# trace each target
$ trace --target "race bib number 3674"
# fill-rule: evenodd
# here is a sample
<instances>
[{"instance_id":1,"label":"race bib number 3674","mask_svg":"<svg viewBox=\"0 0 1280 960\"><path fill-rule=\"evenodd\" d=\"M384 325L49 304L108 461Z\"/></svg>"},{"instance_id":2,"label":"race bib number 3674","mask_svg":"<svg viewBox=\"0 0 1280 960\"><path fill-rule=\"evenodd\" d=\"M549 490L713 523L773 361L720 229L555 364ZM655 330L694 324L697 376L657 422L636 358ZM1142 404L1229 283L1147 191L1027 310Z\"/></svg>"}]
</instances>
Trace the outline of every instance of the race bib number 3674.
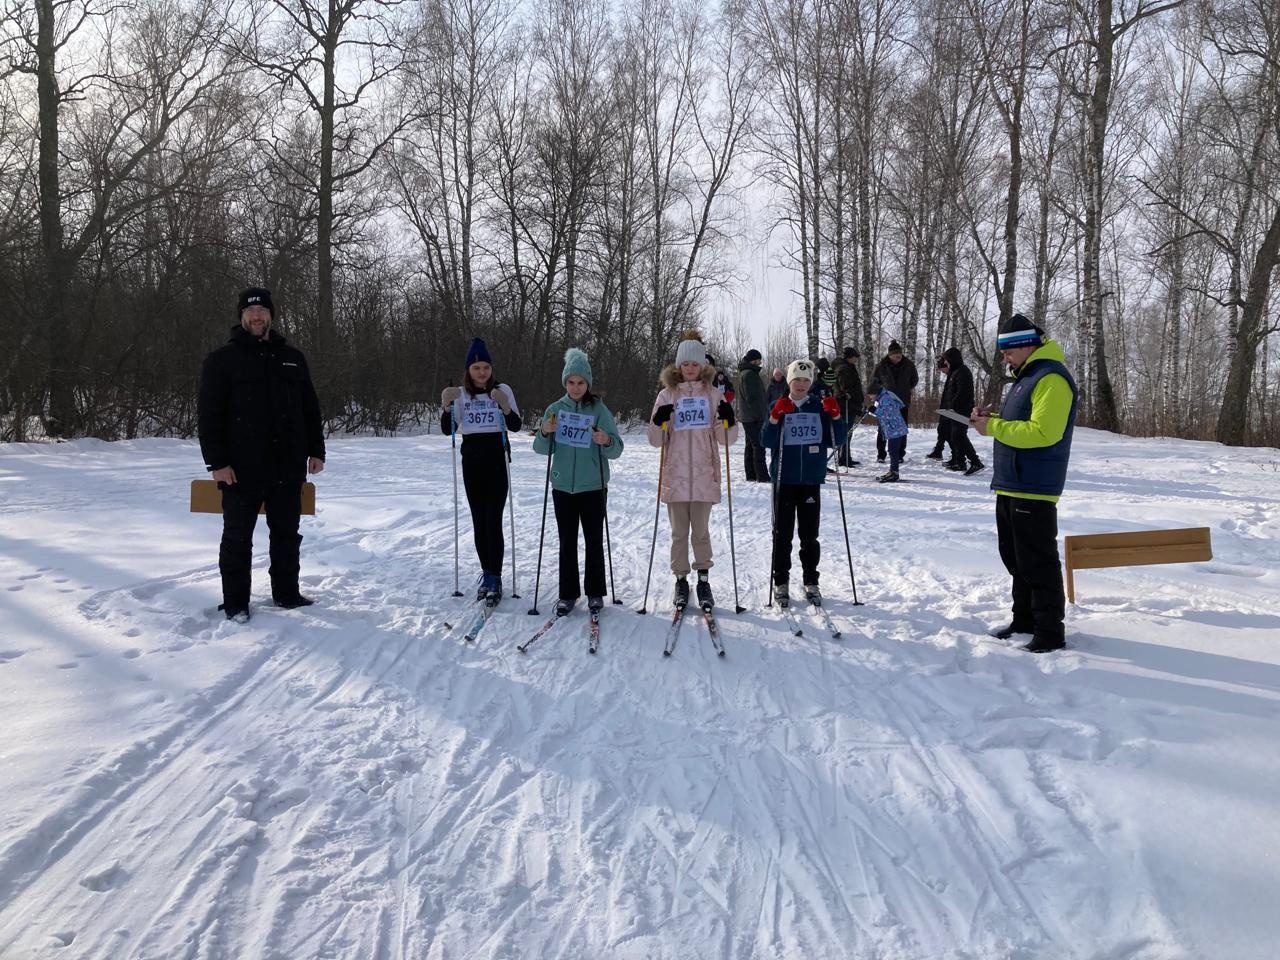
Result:
<instances>
[{"instance_id":1,"label":"race bib number 3674","mask_svg":"<svg viewBox=\"0 0 1280 960\"><path fill-rule=\"evenodd\" d=\"M502 414L498 404L490 399L482 397L462 400L462 433L499 433L503 428Z\"/></svg>"},{"instance_id":2,"label":"race bib number 3674","mask_svg":"<svg viewBox=\"0 0 1280 960\"><path fill-rule=\"evenodd\" d=\"M681 397L676 404L673 416L673 428L678 431L701 428L708 428L711 424L710 402L705 396Z\"/></svg>"}]
</instances>

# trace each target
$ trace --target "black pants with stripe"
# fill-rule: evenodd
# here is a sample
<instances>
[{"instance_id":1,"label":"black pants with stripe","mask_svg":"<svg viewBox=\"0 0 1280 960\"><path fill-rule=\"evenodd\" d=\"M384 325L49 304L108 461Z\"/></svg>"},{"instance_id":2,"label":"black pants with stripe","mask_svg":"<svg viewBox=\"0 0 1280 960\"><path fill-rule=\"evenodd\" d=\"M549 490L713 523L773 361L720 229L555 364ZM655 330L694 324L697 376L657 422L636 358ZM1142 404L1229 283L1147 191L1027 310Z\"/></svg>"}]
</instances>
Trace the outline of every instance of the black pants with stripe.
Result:
<instances>
[{"instance_id":1,"label":"black pants with stripe","mask_svg":"<svg viewBox=\"0 0 1280 960\"><path fill-rule=\"evenodd\" d=\"M819 576L820 545L818 537L821 512L820 485L797 485L785 484L778 487L773 554L774 584L788 583L792 562L792 539L798 521L799 528L799 555L805 584L817 583Z\"/></svg>"},{"instance_id":2,"label":"black pants with stripe","mask_svg":"<svg viewBox=\"0 0 1280 960\"><path fill-rule=\"evenodd\" d=\"M1061 640L1064 635L1065 595L1057 541L1057 506L1052 502L997 494L996 511L999 550L1001 558L1012 579L1012 623L1021 632L1033 632L1036 637Z\"/></svg>"}]
</instances>

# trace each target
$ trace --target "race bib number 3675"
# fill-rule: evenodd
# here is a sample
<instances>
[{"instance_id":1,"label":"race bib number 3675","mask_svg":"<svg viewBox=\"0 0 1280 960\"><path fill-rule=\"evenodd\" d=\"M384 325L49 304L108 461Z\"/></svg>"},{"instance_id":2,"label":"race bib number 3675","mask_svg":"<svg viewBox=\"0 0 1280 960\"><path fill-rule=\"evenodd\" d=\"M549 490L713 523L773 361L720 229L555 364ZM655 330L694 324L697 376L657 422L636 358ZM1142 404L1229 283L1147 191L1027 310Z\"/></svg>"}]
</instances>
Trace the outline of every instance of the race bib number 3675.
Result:
<instances>
[{"instance_id":1,"label":"race bib number 3675","mask_svg":"<svg viewBox=\"0 0 1280 960\"><path fill-rule=\"evenodd\" d=\"M678 431L701 428L708 428L711 424L711 414L709 401L705 396L681 397L676 404L673 416L673 428Z\"/></svg>"},{"instance_id":2,"label":"race bib number 3675","mask_svg":"<svg viewBox=\"0 0 1280 960\"><path fill-rule=\"evenodd\" d=\"M462 433L495 433L503 430L503 424L501 410L496 402L488 398L462 399Z\"/></svg>"},{"instance_id":3,"label":"race bib number 3675","mask_svg":"<svg viewBox=\"0 0 1280 960\"><path fill-rule=\"evenodd\" d=\"M821 442L822 432L820 415L815 413L793 413L784 418L784 443L789 446L796 445L815 445Z\"/></svg>"}]
</instances>

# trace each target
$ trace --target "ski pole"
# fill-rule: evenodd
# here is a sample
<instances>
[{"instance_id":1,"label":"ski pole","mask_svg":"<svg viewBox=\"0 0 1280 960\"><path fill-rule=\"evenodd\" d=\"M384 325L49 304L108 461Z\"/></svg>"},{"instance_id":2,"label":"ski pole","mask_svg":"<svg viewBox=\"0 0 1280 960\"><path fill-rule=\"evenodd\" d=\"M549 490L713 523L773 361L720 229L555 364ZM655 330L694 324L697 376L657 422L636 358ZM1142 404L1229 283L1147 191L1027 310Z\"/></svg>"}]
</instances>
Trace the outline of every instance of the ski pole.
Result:
<instances>
[{"instance_id":1,"label":"ski pole","mask_svg":"<svg viewBox=\"0 0 1280 960\"><path fill-rule=\"evenodd\" d=\"M727 485L731 557L733 576L735 600L735 613L741 613L747 609L740 604L738 582L736 567L736 553L734 531L732 489L728 431L729 425L727 420L722 420L725 433L725 441L726 481Z\"/></svg>"},{"instance_id":2,"label":"ski pole","mask_svg":"<svg viewBox=\"0 0 1280 960\"><path fill-rule=\"evenodd\" d=\"M550 437L550 449L547 455L547 466L544 484L544 499L540 531L536 580L532 606L528 612L529 615L539 615L537 603L540 592L540 580L545 532L545 524L549 491L549 483L552 461L555 451L555 436L553 432Z\"/></svg>"},{"instance_id":3,"label":"ski pole","mask_svg":"<svg viewBox=\"0 0 1280 960\"><path fill-rule=\"evenodd\" d=\"M452 450L451 457L453 481L454 552L455 589L453 593L454 598L463 596L459 584L459 508L457 474L457 446L456 441L457 423L456 418L451 413L451 444Z\"/></svg>"},{"instance_id":4,"label":"ski pole","mask_svg":"<svg viewBox=\"0 0 1280 960\"><path fill-rule=\"evenodd\" d=\"M774 479L773 485L772 508L772 527L770 559L769 589L767 606L772 607L774 596L774 582L777 540L778 536L778 503L784 463L785 442L784 429L785 413L778 423L778 450L776 455L777 475Z\"/></svg>"},{"instance_id":5,"label":"ski pole","mask_svg":"<svg viewBox=\"0 0 1280 960\"><path fill-rule=\"evenodd\" d=\"M518 591L516 553L516 542L514 518L514 492L511 469L512 454L508 432L503 418L502 431L506 456L506 469L508 485L508 497L511 539L512 598L520 598Z\"/></svg>"},{"instance_id":6,"label":"ski pole","mask_svg":"<svg viewBox=\"0 0 1280 960\"><path fill-rule=\"evenodd\" d=\"M845 542L854 600L853 605L864 605L858 599L856 585L856 580L854 576L844 502L840 475L837 470L836 477Z\"/></svg>"},{"instance_id":7,"label":"ski pole","mask_svg":"<svg viewBox=\"0 0 1280 960\"><path fill-rule=\"evenodd\" d=\"M655 511L651 544L651 549L646 578L645 593L639 613L644 615L647 611L647 599L651 580L653 559L656 546L656 535L661 502L662 483L665 466L665 456L669 435L667 431L668 422L662 425L663 441L660 450L660 464L658 477L657 492L655 500Z\"/></svg>"},{"instance_id":8,"label":"ski pole","mask_svg":"<svg viewBox=\"0 0 1280 960\"><path fill-rule=\"evenodd\" d=\"M607 487L605 483L603 449L597 444L600 474L601 490L606 542L608 559L610 588L612 596L612 604L621 605L621 601L617 597L613 568L607 504Z\"/></svg>"}]
</instances>

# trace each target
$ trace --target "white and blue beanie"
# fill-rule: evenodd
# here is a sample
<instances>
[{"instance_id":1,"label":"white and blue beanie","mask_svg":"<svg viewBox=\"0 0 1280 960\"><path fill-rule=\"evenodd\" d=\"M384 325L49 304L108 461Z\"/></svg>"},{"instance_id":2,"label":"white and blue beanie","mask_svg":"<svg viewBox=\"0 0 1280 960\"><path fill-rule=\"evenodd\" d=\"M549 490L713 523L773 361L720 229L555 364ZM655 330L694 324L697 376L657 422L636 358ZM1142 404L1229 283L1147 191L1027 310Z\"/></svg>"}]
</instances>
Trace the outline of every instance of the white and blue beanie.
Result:
<instances>
[{"instance_id":1,"label":"white and blue beanie","mask_svg":"<svg viewBox=\"0 0 1280 960\"><path fill-rule=\"evenodd\" d=\"M997 339L997 350L1006 350L1029 346L1040 346L1043 342L1044 331L1021 314L1013 314L999 333Z\"/></svg>"}]
</instances>

